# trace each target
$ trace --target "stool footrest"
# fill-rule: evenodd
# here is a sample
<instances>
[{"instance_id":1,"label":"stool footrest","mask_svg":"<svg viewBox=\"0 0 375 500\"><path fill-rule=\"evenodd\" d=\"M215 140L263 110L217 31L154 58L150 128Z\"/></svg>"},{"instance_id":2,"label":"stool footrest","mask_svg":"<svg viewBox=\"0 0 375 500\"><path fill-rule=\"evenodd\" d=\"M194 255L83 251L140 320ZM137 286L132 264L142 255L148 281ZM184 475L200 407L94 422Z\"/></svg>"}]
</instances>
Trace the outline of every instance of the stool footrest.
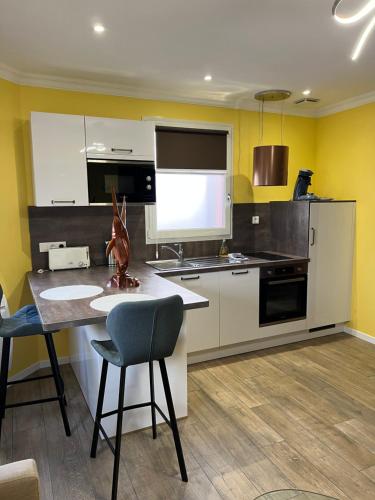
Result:
<instances>
[{"instance_id":1,"label":"stool footrest","mask_svg":"<svg viewBox=\"0 0 375 500\"><path fill-rule=\"evenodd\" d=\"M136 404L123 407L123 411L126 411L134 409L146 407L150 407L151 406L155 408L164 420L168 425L171 429L171 424L169 419L168 419L164 413L156 403L149 402L145 402L145 403ZM118 413L118 409L109 412L103 413L102 413L99 418L99 425L104 435L100 421L103 418L108 417L114 415Z\"/></svg>"},{"instance_id":2,"label":"stool footrest","mask_svg":"<svg viewBox=\"0 0 375 500\"><path fill-rule=\"evenodd\" d=\"M46 375L40 376L27 378L22 380L13 381L9 381L8 380L7 385L11 385L29 382L43 379L52 378L53 378L53 374L48 374L50 375Z\"/></svg>"},{"instance_id":3,"label":"stool footrest","mask_svg":"<svg viewBox=\"0 0 375 500\"><path fill-rule=\"evenodd\" d=\"M123 411L127 411L129 410L151 406L152 403L150 402L145 402L147 403L143 403L132 405L127 406L123 408ZM104 413L100 415L100 418L104 418L118 413L118 409L112 411Z\"/></svg>"},{"instance_id":4,"label":"stool footrest","mask_svg":"<svg viewBox=\"0 0 375 500\"><path fill-rule=\"evenodd\" d=\"M27 406L37 404L45 403L50 402L57 401L61 398L57 397L49 397L51 398L47 398L29 401L22 402L10 404L8 404L4 407L7 409L8 408L13 408L23 406Z\"/></svg>"}]
</instances>

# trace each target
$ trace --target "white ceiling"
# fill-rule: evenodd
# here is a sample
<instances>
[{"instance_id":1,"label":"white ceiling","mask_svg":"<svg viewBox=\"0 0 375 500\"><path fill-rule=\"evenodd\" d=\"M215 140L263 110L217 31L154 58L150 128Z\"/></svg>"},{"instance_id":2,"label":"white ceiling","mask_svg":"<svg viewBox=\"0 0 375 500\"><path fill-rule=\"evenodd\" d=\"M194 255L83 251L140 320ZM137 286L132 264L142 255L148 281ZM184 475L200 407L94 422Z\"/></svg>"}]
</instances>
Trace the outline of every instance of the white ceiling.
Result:
<instances>
[{"instance_id":1,"label":"white ceiling","mask_svg":"<svg viewBox=\"0 0 375 500\"><path fill-rule=\"evenodd\" d=\"M113 89L114 93L155 97L203 102L248 108L254 106L253 93L268 88L283 88L293 90L292 100L301 97L301 90L312 88L312 96L321 98L321 102L314 109L328 106L375 90L375 31L372 35L362 55L356 62L351 61L350 54L359 35L366 25L366 19L355 25L343 26L336 23L331 16L332 0L75 0L0 0L0 63L16 71L19 79L34 81L53 79L65 82L65 87L71 85ZM352 12L365 3L364 0L343 0L342 11ZM94 34L92 27L95 22L102 22L107 31L101 35ZM202 79L207 72L213 75L212 83ZM290 102L287 109L297 111L297 106Z\"/></svg>"}]
</instances>

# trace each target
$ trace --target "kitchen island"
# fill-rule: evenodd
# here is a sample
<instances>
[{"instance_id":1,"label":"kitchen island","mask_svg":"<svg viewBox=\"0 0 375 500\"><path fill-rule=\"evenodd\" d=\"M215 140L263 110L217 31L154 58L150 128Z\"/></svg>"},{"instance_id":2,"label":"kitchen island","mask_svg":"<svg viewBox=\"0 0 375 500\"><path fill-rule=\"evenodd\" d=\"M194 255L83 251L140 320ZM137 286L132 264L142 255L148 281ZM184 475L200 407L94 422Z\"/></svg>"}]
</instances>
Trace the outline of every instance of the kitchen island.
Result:
<instances>
[{"instance_id":1,"label":"kitchen island","mask_svg":"<svg viewBox=\"0 0 375 500\"><path fill-rule=\"evenodd\" d=\"M109 311L94 309L92 302L98 299L127 301L148 298L161 298L177 294L182 297L185 310L209 306L208 300L157 275L153 268L140 263L130 267L129 272L140 280L140 287L123 290L106 288L106 283L115 270L106 266L99 266L86 269L58 271L32 272L28 273L29 284L45 331L54 331L69 328L69 336L71 363L93 418L95 414L99 386L102 358L91 348L91 339L104 340L109 338L104 324ZM187 416L187 359L185 317L180 334L173 356L166 360L177 419ZM150 400L149 390L148 369L146 364L128 367L125 394L126 406ZM109 364L106 392L103 409L104 413L115 409L117 404L119 377L119 368ZM140 408L127 412L123 425L123 433L146 427L151 426L151 417L149 408ZM73 297L74 288L64 289L59 288L78 286L81 290L83 285L98 288L95 296L81 298L65 298L57 293L61 290L71 292ZM155 363L155 390L156 400L164 412L167 412L159 369ZM109 436L114 436L116 417L111 416L103 420L103 425ZM54 288L58 288L57 292L53 292L54 300L43 298Z\"/></svg>"}]
</instances>

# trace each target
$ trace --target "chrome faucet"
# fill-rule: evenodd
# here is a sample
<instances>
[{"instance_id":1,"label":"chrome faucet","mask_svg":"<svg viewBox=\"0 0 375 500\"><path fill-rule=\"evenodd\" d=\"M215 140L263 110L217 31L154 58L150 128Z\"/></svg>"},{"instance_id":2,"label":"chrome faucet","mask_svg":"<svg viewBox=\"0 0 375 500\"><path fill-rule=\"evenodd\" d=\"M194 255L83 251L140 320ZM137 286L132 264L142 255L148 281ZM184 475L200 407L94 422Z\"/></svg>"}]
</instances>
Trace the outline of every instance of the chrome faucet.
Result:
<instances>
[{"instance_id":1,"label":"chrome faucet","mask_svg":"<svg viewBox=\"0 0 375 500\"><path fill-rule=\"evenodd\" d=\"M163 249L167 249L171 251L177 256L180 263L182 263L184 259L184 254L183 247L182 243L176 243L175 246L178 247L178 251L177 251L173 248L170 246L166 245L162 245L161 248Z\"/></svg>"}]
</instances>

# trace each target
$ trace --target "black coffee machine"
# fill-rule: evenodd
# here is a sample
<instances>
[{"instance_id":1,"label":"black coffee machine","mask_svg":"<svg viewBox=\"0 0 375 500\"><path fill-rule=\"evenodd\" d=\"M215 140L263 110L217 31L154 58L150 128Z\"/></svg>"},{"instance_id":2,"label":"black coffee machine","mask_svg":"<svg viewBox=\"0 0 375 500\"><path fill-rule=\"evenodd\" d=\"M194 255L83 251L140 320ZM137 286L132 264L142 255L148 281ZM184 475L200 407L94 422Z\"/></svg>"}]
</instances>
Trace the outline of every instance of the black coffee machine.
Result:
<instances>
[{"instance_id":1,"label":"black coffee machine","mask_svg":"<svg viewBox=\"0 0 375 500\"><path fill-rule=\"evenodd\" d=\"M311 184L311 178L313 174L313 171L307 169L303 170L300 170L297 179L294 190L293 199L294 201L303 200L320 200L323 199L313 193L308 193L308 188Z\"/></svg>"}]
</instances>

